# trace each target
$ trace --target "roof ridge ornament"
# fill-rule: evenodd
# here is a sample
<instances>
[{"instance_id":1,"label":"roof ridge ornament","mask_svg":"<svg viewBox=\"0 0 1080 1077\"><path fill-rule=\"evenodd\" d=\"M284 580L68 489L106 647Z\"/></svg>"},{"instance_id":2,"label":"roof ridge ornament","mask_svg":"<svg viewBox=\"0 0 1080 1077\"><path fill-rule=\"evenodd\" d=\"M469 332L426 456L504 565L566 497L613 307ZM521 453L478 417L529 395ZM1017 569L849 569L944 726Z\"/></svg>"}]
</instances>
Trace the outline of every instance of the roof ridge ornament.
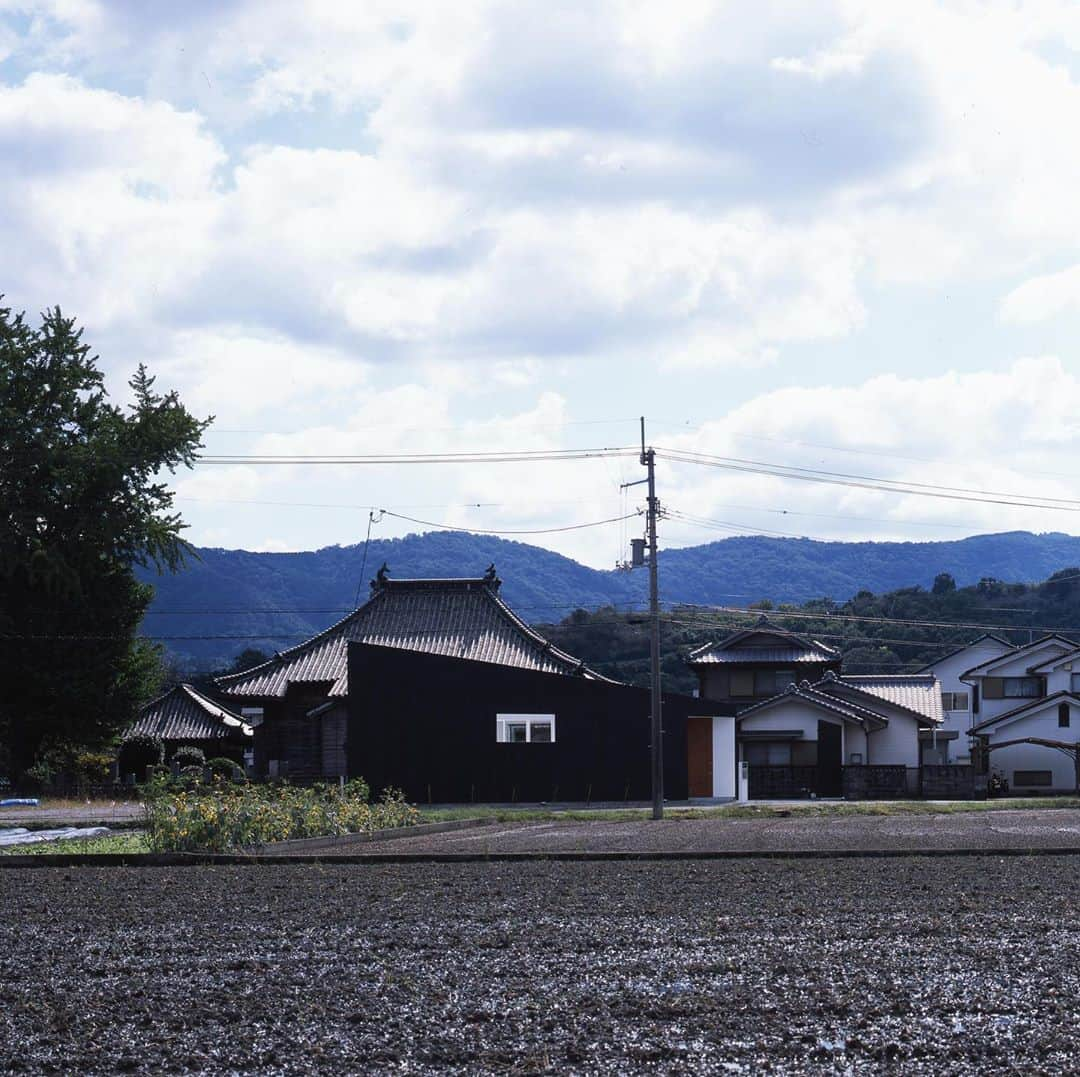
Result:
<instances>
[{"instance_id":1,"label":"roof ridge ornament","mask_svg":"<svg viewBox=\"0 0 1080 1077\"><path fill-rule=\"evenodd\" d=\"M385 587L389 579L389 570L387 562L384 561L382 565L377 572L374 579L370 581L371 590L373 594Z\"/></svg>"},{"instance_id":2,"label":"roof ridge ornament","mask_svg":"<svg viewBox=\"0 0 1080 1077\"><path fill-rule=\"evenodd\" d=\"M501 585L501 581L497 576L495 564L492 561L489 565L482 578L485 585L492 589L493 591L497 591Z\"/></svg>"}]
</instances>

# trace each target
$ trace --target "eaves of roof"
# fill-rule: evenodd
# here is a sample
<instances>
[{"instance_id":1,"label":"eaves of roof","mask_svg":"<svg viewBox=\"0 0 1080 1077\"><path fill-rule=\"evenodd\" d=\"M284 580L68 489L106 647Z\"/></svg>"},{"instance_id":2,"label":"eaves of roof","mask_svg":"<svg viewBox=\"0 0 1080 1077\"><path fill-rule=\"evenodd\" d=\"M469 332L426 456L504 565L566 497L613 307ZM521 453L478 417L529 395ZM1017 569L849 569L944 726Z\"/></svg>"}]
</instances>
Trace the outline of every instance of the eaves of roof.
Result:
<instances>
[{"instance_id":1,"label":"eaves of roof","mask_svg":"<svg viewBox=\"0 0 1080 1077\"><path fill-rule=\"evenodd\" d=\"M960 680L964 680L978 671L1010 657L1014 658L1022 654L1026 651L1032 650L1052 640L1062 642L1069 650L1078 648L1077 642L1055 633L1050 633L1028 644L1016 648L1012 651L987 660L972 667L959 675Z\"/></svg>"},{"instance_id":2,"label":"eaves of roof","mask_svg":"<svg viewBox=\"0 0 1080 1077\"><path fill-rule=\"evenodd\" d=\"M915 672L921 673L930 671L934 666L955 656L985 640L993 640L1002 644L1011 650L1015 649L1014 645L994 633L984 633L971 641L937 658Z\"/></svg>"},{"instance_id":3,"label":"eaves of roof","mask_svg":"<svg viewBox=\"0 0 1080 1077\"><path fill-rule=\"evenodd\" d=\"M1080 706L1080 697L1068 690L1062 690L1046 696L1030 700L1008 711L990 718L970 728L968 733L973 735L997 724L1020 717L1027 712L1038 709L1056 701L1070 700Z\"/></svg>"},{"instance_id":4,"label":"eaves of roof","mask_svg":"<svg viewBox=\"0 0 1080 1077\"><path fill-rule=\"evenodd\" d=\"M808 704L864 726L868 724L877 724L879 728L888 725L888 718L856 704L850 704L845 700L839 700L810 688L799 685L792 685L786 691L755 704L740 712L735 719L737 723L747 716L797 698Z\"/></svg>"}]
</instances>

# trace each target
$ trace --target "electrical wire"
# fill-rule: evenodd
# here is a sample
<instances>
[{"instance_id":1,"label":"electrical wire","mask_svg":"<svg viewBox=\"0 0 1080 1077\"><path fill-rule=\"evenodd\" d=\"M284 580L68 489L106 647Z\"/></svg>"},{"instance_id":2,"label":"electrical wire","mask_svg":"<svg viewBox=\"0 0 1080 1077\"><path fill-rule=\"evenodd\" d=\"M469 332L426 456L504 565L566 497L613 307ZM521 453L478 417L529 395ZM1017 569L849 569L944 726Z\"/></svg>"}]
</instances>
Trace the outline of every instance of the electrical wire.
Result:
<instances>
[{"instance_id":1,"label":"electrical wire","mask_svg":"<svg viewBox=\"0 0 1080 1077\"><path fill-rule=\"evenodd\" d=\"M428 526L443 530L461 533L499 535L532 535L562 533L610 524L641 515L642 509L624 516L618 516L590 522L552 528L499 530L486 528L471 528L461 527L419 519L385 510L379 510L391 517L424 526Z\"/></svg>"},{"instance_id":2,"label":"electrical wire","mask_svg":"<svg viewBox=\"0 0 1080 1077\"><path fill-rule=\"evenodd\" d=\"M865 489L894 494L931 497L957 501L1059 511L1080 512L1080 500L1045 496L1038 497L956 487L941 486L909 480L894 480L727 457L719 457L657 447L657 455L674 462L704 466L742 473L756 474L815 483Z\"/></svg>"},{"instance_id":3,"label":"electrical wire","mask_svg":"<svg viewBox=\"0 0 1080 1077\"><path fill-rule=\"evenodd\" d=\"M499 451L414 454L312 455L299 454L265 455L250 455L238 454L220 455L200 454L195 463L207 464L254 465L319 465L342 466L372 465L447 464L506 463L571 461L607 457L637 455L638 449L631 447L605 447L593 449L545 450L506 452Z\"/></svg>"}]
</instances>

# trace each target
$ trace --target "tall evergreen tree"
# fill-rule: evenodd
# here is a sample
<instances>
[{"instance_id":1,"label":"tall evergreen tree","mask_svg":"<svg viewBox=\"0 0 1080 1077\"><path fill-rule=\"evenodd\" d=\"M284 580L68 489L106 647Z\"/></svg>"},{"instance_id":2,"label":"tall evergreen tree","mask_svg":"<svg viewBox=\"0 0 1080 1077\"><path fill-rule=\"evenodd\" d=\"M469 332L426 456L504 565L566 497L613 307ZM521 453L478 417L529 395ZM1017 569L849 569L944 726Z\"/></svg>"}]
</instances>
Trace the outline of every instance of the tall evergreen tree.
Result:
<instances>
[{"instance_id":1,"label":"tall evergreen tree","mask_svg":"<svg viewBox=\"0 0 1080 1077\"><path fill-rule=\"evenodd\" d=\"M25 316L0 307L0 743L16 778L49 746L99 746L131 720L138 703L148 694L158 661L156 650L135 635L153 589L135 580L133 565L154 565L161 572L179 567L190 548L181 537L183 521L172 509L173 495L159 474L192 464L209 420L194 419L173 392L160 396L142 365L131 382L135 402L125 409L109 402L100 370L74 323L56 308L43 314L39 328L28 325Z\"/></svg>"}]
</instances>

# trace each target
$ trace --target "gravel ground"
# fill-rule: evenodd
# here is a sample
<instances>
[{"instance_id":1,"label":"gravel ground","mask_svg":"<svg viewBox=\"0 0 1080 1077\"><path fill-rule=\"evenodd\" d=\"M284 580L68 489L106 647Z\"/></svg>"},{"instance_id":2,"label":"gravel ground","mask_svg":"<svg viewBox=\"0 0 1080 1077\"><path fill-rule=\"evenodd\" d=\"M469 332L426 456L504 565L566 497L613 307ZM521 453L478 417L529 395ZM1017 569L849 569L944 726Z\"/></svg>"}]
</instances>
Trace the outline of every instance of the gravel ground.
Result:
<instances>
[{"instance_id":1,"label":"gravel ground","mask_svg":"<svg viewBox=\"0 0 1080 1077\"><path fill-rule=\"evenodd\" d=\"M5 1072L422 1073L904 1073L1076 1072L1075 1028L1080 1012L1080 858L1065 856L713 862L319 865L8 870L0 876L0 1070Z\"/></svg>"},{"instance_id":2,"label":"gravel ground","mask_svg":"<svg viewBox=\"0 0 1080 1077\"><path fill-rule=\"evenodd\" d=\"M673 817L664 820L533 822L492 824L450 833L383 840L370 848L380 853L474 853L582 851L703 852L716 851L891 850L1080 848L1080 809L1039 809L971 812L932 815L787 817L738 819L681 819ZM356 851L343 845L339 851ZM336 851L332 846L320 851Z\"/></svg>"}]
</instances>

